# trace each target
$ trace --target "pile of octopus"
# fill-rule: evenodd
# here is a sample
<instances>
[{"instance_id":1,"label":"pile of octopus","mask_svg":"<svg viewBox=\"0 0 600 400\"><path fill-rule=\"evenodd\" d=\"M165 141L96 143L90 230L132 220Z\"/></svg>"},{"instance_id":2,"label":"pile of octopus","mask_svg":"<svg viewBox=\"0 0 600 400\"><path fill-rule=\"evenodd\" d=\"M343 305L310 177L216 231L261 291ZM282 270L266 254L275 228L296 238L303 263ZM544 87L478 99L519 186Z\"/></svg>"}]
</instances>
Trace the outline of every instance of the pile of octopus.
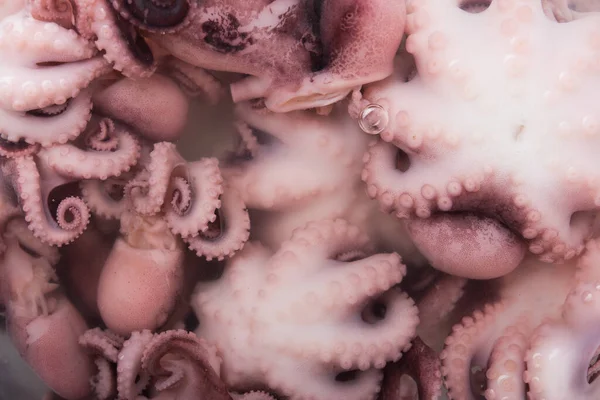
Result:
<instances>
[{"instance_id":1,"label":"pile of octopus","mask_svg":"<svg viewBox=\"0 0 600 400\"><path fill-rule=\"evenodd\" d=\"M600 400L600 274L600 142L600 2L596 0L6 0L0 3L0 297L3 331L30 371L8 362L1 374L24 374L24 385L0 379L0 398L23 400L306 400ZM29 396L30 382L41 382L42 392Z\"/></svg>"}]
</instances>

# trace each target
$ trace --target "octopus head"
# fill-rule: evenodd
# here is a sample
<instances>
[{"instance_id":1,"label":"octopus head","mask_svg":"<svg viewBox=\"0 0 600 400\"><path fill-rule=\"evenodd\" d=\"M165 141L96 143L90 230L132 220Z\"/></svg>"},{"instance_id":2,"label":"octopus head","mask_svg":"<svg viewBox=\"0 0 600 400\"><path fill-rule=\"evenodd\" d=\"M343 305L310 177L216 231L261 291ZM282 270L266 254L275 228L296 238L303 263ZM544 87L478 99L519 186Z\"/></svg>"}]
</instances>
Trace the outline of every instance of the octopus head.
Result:
<instances>
[{"instance_id":1,"label":"octopus head","mask_svg":"<svg viewBox=\"0 0 600 400\"><path fill-rule=\"evenodd\" d=\"M598 46L590 43L573 46L568 36L595 37L600 14L590 13L576 21L561 23L547 15L539 2L444 2L422 1L409 3L408 30L405 51L397 60L400 67L395 75L365 89L359 115L361 126L368 133L381 136L373 142L367 155L363 179L371 196L377 198L388 212L409 220L409 229L417 245L437 269L464 277L482 279L501 276L516 268L528 250L546 262L563 262L579 255L592 232L593 222L598 209L600 188L592 161L595 157L592 150L598 143L597 106L593 99L594 88L600 84L591 60L598 54ZM555 45L569 53L554 64L553 52L541 38L556 35ZM462 27L474 25L482 28L480 37L467 37ZM575 69L571 60L585 60L585 68ZM509 29L504 22L509 17L518 22Z\"/></svg>"}]
</instances>

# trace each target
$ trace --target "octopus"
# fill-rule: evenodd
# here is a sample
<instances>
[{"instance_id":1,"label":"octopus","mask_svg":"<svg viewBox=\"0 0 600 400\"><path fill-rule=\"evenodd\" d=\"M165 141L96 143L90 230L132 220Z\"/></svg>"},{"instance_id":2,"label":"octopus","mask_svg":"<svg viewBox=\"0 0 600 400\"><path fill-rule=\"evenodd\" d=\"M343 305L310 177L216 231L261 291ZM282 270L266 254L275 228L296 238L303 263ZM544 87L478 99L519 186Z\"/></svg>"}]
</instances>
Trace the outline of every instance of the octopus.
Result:
<instances>
[{"instance_id":1,"label":"octopus","mask_svg":"<svg viewBox=\"0 0 600 400\"><path fill-rule=\"evenodd\" d=\"M23 149L0 145L6 158L3 162L5 177L14 190L29 226L35 236L48 244L60 246L71 242L81 235L87 226L90 216L88 206L68 184L88 179L106 180L110 177L116 177L130 169L137 161L140 154L140 146L136 137L125 128L109 119L95 118L87 125L81 141L62 144L56 144L48 147L30 146Z\"/></svg>"},{"instance_id":2,"label":"octopus","mask_svg":"<svg viewBox=\"0 0 600 400\"><path fill-rule=\"evenodd\" d=\"M190 65L207 69L248 75L230 86L232 98L236 102L263 97L269 109L281 112L327 106L347 96L350 91L366 83L382 79L391 74L393 57L402 38L405 17L404 2L379 0L360 1L352 0L291 0L213 1L198 3L182 0L175 0L164 6L152 2L142 3L114 0L111 4L122 18L145 34L149 40L166 52Z\"/></svg>"},{"instance_id":3,"label":"octopus","mask_svg":"<svg viewBox=\"0 0 600 400\"><path fill-rule=\"evenodd\" d=\"M353 96L361 125L367 132L379 136L371 143L362 177L370 196L378 199L385 211L408 221L408 230L416 245L435 267L443 271L468 278L485 279L500 277L515 269L529 252L545 262L565 262L580 254L591 236L594 218L600 205L598 179L594 162L599 130L595 93L600 82L597 75L600 46L600 15L592 13L565 23L559 23L545 14L540 2L515 0L458 4L424 0L408 2L406 51L394 76L365 88L363 95ZM417 72L406 74L411 56ZM556 59L556 49L561 49L561 57Z\"/></svg>"},{"instance_id":4,"label":"octopus","mask_svg":"<svg viewBox=\"0 0 600 400\"><path fill-rule=\"evenodd\" d=\"M257 389L264 385L284 396L294 399L306 398L321 399L341 398L354 399L374 398L379 389L382 376L381 370L388 361L397 361L410 346L418 321L417 310L412 300L394 286L402 281L407 270L396 253L372 254L368 237L346 221L338 219L314 222L296 231L275 253L256 242L248 243L241 252L229 260L222 277L216 282L198 283L192 304L200 324L195 333L215 345L223 360L220 373L225 383L234 390ZM303 335L294 335L300 329Z\"/></svg>"},{"instance_id":5,"label":"octopus","mask_svg":"<svg viewBox=\"0 0 600 400\"><path fill-rule=\"evenodd\" d=\"M39 144L43 146L66 143L77 138L85 128L91 116L91 94L86 88L91 82L110 71L110 65L104 60L95 47L71 30L66 29L56 23L39 21L33 18L23 9L15 13L5 17L0 20L0 117L0 137L3 142L8 141L14 145Z\"/></svg>"},{"instance_id":6,"label":"octopus","mask_svg":"<svg viewBox=\"0 0 600 400\"><path fill-rule=\"evenodd\" d=\"M486 399L561 399L572 395L582 399L594 399L597 395L599 386L595 382L597 367L598 344L594 323L597 313L595 304L599 286L598 262L600 258L600 243L597 239L588 243L586 252L574 266L572 262L562 265L547 265L529 257L516 271L499 279L496 283L498 300L487 304L454 326L441 354L442 370L450 398L463 400L476 399L484 395ZM552 368L566 369L559 374L551 372Z\"/></svg>"}]
</instances>

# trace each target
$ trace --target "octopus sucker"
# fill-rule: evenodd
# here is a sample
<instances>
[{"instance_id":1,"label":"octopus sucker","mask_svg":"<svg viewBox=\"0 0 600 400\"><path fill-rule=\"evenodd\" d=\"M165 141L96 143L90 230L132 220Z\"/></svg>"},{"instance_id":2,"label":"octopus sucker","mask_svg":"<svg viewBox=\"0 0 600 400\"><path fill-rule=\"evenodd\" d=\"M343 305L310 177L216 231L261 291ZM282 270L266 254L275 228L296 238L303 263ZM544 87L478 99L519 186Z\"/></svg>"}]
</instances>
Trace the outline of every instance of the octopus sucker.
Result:
<instances>
[{"instance_id":1,"label":"octopus sucker","mask_svg":"<svg viewBox=\"0 0 600 400\"><path fill-rule=\"evenodd\" d=\"M85 129L91 117L91 111L92 105L89 92L80 92L75 98L70 100L66 109L58 114L50 115L45 113L37 115L31 112L7 110L0 108L0 135L6 140L13 142L18 142L22 140L31 145L39 144L46 147L55 144L64 144L77 138Z\"/></svg>"}]
</instances>

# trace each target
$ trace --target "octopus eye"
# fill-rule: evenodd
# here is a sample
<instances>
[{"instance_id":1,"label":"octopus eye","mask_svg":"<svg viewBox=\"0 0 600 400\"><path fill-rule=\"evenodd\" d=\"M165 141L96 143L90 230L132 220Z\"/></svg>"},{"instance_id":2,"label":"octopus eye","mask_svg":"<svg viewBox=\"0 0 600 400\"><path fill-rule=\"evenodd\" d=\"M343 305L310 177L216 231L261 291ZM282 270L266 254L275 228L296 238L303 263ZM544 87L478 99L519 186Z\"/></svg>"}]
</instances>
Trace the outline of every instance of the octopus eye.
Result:
<instances>
[{"instance_id":1,"label":"octopus eye","mask_svg":"<svg viewBox=\"0 0 600 400\"><path fill-rule=\"evenodd\" d=\"M131 14L149 28L170 28L178 25L184 21L189 12L190 6L188 0L129 0L124 5Z\"/></svg>"},{"instance_id":2,"label":"octopus eye","mask_svg":"<svg viewBox=\"0 0 600 400\"><path fill-rule=\"evenodd\" d=\"M492 0L462 0L460 3L459 8L469 13L475 14L480 13L488 9L491 4Z\"/></svg>"}]
</instances>

